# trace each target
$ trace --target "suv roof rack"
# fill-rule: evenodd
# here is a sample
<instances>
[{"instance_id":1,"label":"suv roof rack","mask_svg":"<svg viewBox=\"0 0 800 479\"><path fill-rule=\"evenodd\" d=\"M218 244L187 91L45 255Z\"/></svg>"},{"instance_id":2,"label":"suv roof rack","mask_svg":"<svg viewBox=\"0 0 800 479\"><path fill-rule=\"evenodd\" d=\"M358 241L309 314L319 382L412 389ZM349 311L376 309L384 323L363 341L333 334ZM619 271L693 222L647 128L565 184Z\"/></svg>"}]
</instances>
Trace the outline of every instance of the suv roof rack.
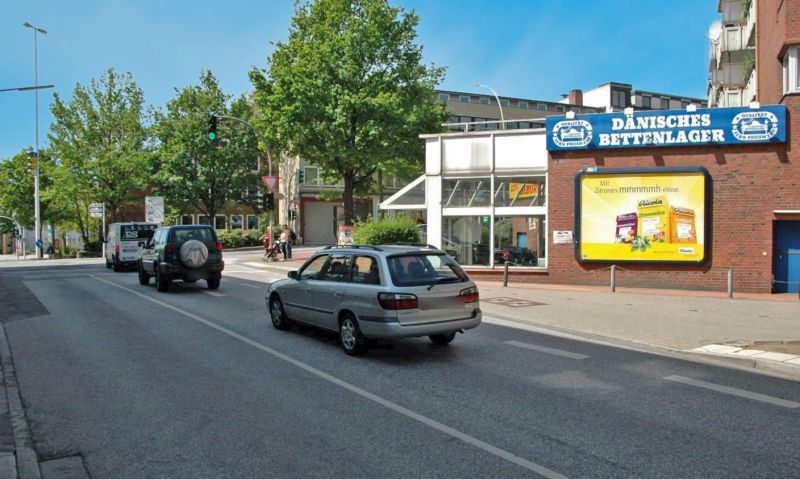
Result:
<instances>
[{"instance_id":1,"label":"suv roof rack","mask_svg":"<svg viewBox=\"0 0 800 479\"><path fill-rule=\"evenodd\" d=\"M412 246L432 249L439 250L439 248L433 245L429 244L422 243L402 242L396 242L398 243L394 243L391 245L385 245L388 246Z\"/></svg>"},{"instance_id":2,"label":"suv roof rack","mask_svg":"<svg viewBox=\"0 0 800 479\"><path fill-rule=\"evenodd\" d=\"M324 248L325 250L332 249L342 248L363 249L369 249L377 251L383 251L383 249L379 247L370 245L359 245L353 244L355 245L329 245Z\"/></svg>"}]
</instances>

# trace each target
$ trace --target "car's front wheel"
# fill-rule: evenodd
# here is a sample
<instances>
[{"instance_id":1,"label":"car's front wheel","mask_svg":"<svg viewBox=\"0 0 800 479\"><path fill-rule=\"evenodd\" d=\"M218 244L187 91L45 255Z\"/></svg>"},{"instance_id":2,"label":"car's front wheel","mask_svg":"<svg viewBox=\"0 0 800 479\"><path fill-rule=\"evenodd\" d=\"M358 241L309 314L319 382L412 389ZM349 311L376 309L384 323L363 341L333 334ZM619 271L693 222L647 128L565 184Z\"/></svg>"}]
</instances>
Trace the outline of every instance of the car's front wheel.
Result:
<instances>
[{"instance_id":1,"label":"car's front wheel","mask_svg":"<svg viewBox=\"0 0 800 479\"><path fill-rule=\"evenodd\" d=\"M140 285L149 285L150 277L144 270L142 265L140 261L138 264L138 277Z\"/></svg>"},{"instance_id":2,"label":"car's front wheel","mask_svg":"<svg viewBox=\"0 0 800 479\"><path fill-rule=\"evenodd\" d=\"M279 330L285 330L290 328L291 324L284 311L280 298L276 296L271 296L269 303L269 310L271 321L274 327Z\"/></svg>"},{"instance_id":3,"label":"car's front wheel","mask_svg":"<svg viewBox=\"0 0 800 479\"><path fill-rule=\"evenodd\" d=\"M364 353L367 348L367 339L363 335L354 316L350 313L346 313L340 321L339 333L340 343L346 354L351 355L358 355Z\"/></svg>"},{"instance_id":4,"label":"car's front wheel","mask_svg":"<svg viewBox=\"0 0 800 479\"><path fill-rule=\"evenodd\" d=\"M455 337L456 332L449 333L430 335L429 338L433 344L440 345L446 345L453 341Z\"/></svg>"}]
</instances>

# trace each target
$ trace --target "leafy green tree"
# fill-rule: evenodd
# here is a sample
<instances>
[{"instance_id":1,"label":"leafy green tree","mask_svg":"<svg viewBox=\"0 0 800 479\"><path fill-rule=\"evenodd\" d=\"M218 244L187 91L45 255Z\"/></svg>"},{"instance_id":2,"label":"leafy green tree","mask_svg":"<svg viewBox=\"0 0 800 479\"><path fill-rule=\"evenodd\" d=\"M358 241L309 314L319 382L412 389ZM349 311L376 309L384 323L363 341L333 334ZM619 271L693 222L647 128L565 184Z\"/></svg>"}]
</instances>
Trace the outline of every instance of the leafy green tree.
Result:
<instances>
[{"instance_id":1,"label":"leafy green tree","mask_svg":"<svg viewBox=\"0 0 800 479\"><path fill-rule=\"evenodd\" d=\"M404 162L418 166L424 157L424 144L417 136L423 132L439 131L446 118L444 107L435 98L434 89L444 76L444 68L422 65L422 49L415 41L418 16L389 5L387 0L314 0L297 6L287 43L278 42L268 62L269 72L254 70L249 74L254 86L260 126L277 146L319 166L340 173L344 186L344 222L352 225L354 192L368 190L376 171L387 163Z\"/></svg>"},{"instance_id":2,"label":"leafy green tree","mask_svg":"<svg viewBox=\"0 0 800 479\"><path fill-rule=\"evenodd\" d=\"M51 110L54 116L49 137L53 154L69 175L71 191L83 194L90 192L91 200L105 203L112 220L117 222L121 207L139 197L147 186L151 167L151 154L148 150L149 132L145 124L148 119L144 106L143 92L136 84L130 74L119 74L109 68L99 79L93 79L88 87L79 84L74 88L72 99L66 103L56 92Z\"/></svg>"},{"instance_id":3,"label":"leafy green tree","mask_svg":"<svg viewBox=\"0 0 800 479\"><path fill-rule=\"evenodd\" d=\"M11 217L20 224L23 228L30 229L34 228L34 184L33 163L30 156L32 149L28 148L10 158L0 162L0 192L0 215ZM52 176L56 166L47 150L39 150L40 181L40 213L45 221L53 223L57 222L62 218L58 208L51 208L51 202L47 194L53 183ZM51 218L51 209L56 217Z\"/></svg>"},{"instance_id":4,"label":"leafy green tree","mask_svg":"<svg viewBox=\"0 0 800 479\"><path fill-rule=\"evenodd\" d=\"M181 212L189 205L212 218L223 208L227 200L236 200L252 204L258 181L258 142L253 132L235 120L220 119L218 123L218 140L211 142L207 137L208 120L211 113L238 118L247 121L251 119L253 110L246 97L240 97L234 100L222 91L216 79L210 71L201 73L200 84L183 88L177 91L177 96L167 103L165 114L158 115L156 130L160 144L158 161L159 167L158 179L167 204Z\"/></svg>"}]
</instances>

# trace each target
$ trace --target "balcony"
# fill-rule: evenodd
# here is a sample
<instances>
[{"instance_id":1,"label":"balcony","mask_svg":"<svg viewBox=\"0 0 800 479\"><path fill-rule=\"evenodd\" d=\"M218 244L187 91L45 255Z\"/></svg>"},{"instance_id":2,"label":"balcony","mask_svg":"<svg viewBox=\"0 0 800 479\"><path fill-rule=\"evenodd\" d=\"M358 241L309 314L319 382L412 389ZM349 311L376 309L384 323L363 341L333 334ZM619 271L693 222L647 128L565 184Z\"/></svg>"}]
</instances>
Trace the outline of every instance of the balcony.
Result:
<instances>
[{"instance_id":1,"label":"balcony","mask_svg":"<svg viewBox=\"0 0 800 479\"><path fill-rule=\"evenodd\" d=\"M748 77L747 81L743 90L743 105L749 105L753 101L757 101L757 77L756 70L752 69Z\"/></svg>"},{"instance_id":2,"label":"balcony","mask_svg":"<svg viewBox=\"0 0 800 479\"><path fill-rule=\"evenodd\" d=\"M751 1L748 9L746 21L743 28L743 35L747 46L753 48L755 47L755 14L755 1Z\"/></svg>"},{"instance_id":3,"label":"balcony","mask_svg":"<svg viewBox=\"0 0 800 479\"><path fill-rule=\"evenodd\" d=\"M711 64L711 69L721 69L723 64L734 62L741 62L749 50L755 48L748 46L748 34L745 30L747 25L740 25L738 26L726 26L721 30L719 38L711 44L711 53L712 57Z\"/></svg>"}]
</instances>

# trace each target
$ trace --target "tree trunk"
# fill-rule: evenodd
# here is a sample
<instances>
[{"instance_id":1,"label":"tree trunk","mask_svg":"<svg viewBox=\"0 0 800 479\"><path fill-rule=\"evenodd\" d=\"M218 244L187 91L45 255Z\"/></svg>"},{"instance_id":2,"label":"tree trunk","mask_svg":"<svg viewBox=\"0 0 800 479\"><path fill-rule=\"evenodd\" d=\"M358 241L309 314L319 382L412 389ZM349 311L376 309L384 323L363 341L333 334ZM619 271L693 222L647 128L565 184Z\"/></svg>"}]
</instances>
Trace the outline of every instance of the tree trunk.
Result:
<instances>
[{"instance_id":1,"label":"tree trunk","mask_svg":"<svg viewBox=\"0 0 800 479\"><path fill-rule=\"evenodd\" d=\"M354 190L354 172L348 171L343 175L344 185L343 197L344 215L344 225L353 225L354 209L354 204L353 200Z\"/></svg>"}]
</instances>

